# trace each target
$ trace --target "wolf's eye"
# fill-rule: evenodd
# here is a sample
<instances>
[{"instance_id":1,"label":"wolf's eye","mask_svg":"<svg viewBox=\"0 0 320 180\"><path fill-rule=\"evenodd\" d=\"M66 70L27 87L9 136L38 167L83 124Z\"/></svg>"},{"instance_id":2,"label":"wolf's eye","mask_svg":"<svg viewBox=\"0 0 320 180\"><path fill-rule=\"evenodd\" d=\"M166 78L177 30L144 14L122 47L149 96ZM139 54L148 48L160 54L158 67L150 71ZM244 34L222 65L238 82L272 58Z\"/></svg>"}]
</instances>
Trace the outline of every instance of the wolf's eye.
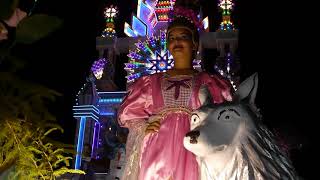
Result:
<instances>
[{"instance_id":1,"label":"wolf's eye","mask_svg":"<svg viewBox=\"0 0 320 180\"><path fill-rule=\"evenodd\" d=\"M219 113L218 120L230 121L235 118L240 117L240 114L234 109L226 109L224 110L223 110Z\"/></svg>"},{"instance_id":2,"label":"wolf's eye","mask_svg":"<svg viewBox=\"0 0 320 180\"><path fill-rule=\"evenodd\" d=\"M200 120L199 116L197 114L193 114L191 117L191 122L194 124L199 122Z\"/></svg>"},{"instance_id":3,"label":"wolf's eye","mask_svg":"<svg viewBox=\"0 0 320 180\"><path fill-rule=\"evenodd\" d=\"M218 119L218 120L225 121L232 121L233 118L231 117L235 117L234 116L232 112L230 113L231 112L226 112L222 114L221 115Z\"/></svg>"}]
</instances>

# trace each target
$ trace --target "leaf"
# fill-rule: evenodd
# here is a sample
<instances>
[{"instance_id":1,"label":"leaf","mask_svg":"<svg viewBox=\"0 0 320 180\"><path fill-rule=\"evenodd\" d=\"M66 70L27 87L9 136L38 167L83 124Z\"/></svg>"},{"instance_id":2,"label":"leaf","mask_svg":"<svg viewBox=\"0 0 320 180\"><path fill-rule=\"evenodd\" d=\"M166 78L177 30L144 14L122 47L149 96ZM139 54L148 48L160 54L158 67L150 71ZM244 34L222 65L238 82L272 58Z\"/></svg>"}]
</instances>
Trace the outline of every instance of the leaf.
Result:
<instances>
[{"instance_id":1,"label":"leaf","mask_svg":"<svg viewBox=\"0 0 320 180\"><path fill-rule=\"evenodd\" d=\"M49 143L46 143L44 146L44 147L46 150L52 148L53 144Z\"/></svg>"},{"instance_id":2,"label":"leaf","mask_svg":"<svg viewBox=\"0 0 320 180\"><path fill-rule=\"evenodd\" d=\"M0 20L5 20L9 19L12 15L14 11L17 7L19 2L18 0L0 0Z\"/></svg>"},{"instance_id":3,"label":"leaf","mask_svg":"<svg viewBox=\"0 0 320 180\"><path fill-rule=\"evenodd\" d=\"M36 148L32 146L29 146L27 149L32 152L33 152L37 154L42 154L42 151L41 151Z\"/></svg>"},{"instance_id":4,"label":"leaf","mask_svg":"<svg viewBox=\"0 0 320 180\"><path fill-rule=\"evenodd\" d=\"M7 64L7 72L16 72L16 71L21 69L25 66L25 62L19 58L12 55L7 52L7 54L4 54L5 58L4 59L5 62L2 64ZM0 49L0 53L1 55L1 51Z\"/></svg>"},{"instance_id":5,"label":"leaf","mask_svg":"<svg viewBox=\"0 0 320 180\"><path fill-rule=\"evenodd\" d=\"M19 43L31 44L38 40L45 37L57 29L62 25L62 20L59 19L59 18L42 14L35 14L24 19L19 23L16 32L16 41Z\"/></svg>"},{"instance_id":6,"label":"leaf","mask_svg":"<svg viewBox=\"0 0 320 180\"><path fill-rule=\"evenodd\" d=\"M69 159L73 159L70 157L66 157L68 158L63 158L56 161L51 165L56 168L57 167L59 163L63 162L67 165L65 166L69 166Z\"/></svg>"},{"instance_id":7,"label":"leaf","mask_svg":"<svg viewBox=\"0 0 320 180\"><path fill-rule=\"evenodd\" d=\"M44 136L46 136L52 132L56 130L58 130L58 128L52 128L50 129L46 132L45 132Z\"/></svg>"},{"instance_id":8,"label":"leaf","mask_svg":"<svg viewBox=\"0 0 320 180\"><path fill-rule=\"evenodd\" d=\"M86 174L84 171L72 169L68 169L64 167L62 168L61 168L55 171L53 174L55 177L58 177L62 175L67 173L78 174Z\"/></svg>"},{"instance_id":9,"label":"leaf","mask_svg":"<svg viewBox=\"0 0 320 180\"><path fill-rule=\"evenodd\" d=\"M54 150L51 154L51 155L55 155L59 153L63 153L64 151L64 149L58 149Z\"/></svg>"},{"instance_id":10,"label":"leaf","mask_svg":"<svg viewBox=\"0 0 320 180\"><path fill-rule=\"evenodd\" d=\"M52 143L55 147L60 148L62 148L66 150L67 149L75 149L75 145L73 144L66 144L59 141L57 141L47 137L46 140Z\"/></svg>"}]
</instances>

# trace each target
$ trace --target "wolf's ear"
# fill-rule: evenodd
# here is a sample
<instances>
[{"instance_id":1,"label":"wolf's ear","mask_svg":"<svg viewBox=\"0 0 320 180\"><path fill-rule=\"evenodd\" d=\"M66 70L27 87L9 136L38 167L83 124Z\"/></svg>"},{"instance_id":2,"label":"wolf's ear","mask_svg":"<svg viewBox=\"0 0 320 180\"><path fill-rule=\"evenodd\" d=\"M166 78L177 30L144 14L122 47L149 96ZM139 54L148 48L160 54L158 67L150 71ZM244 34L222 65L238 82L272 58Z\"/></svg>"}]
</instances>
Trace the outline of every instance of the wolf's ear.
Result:
<instances>
[{"instance_id":1,"label":"wolf's ear","mask_svg":"<svg viewBox=\"0 0 320 180\"><path fill-rule=\"evenodd\" d=\"M199 97L200 102L201 106L206 106L204 105L212 104L212 97L206 85L202 85L200 88L198 97Z\"/></svg>"},{"instance_id":2,"label":"wolf's ear","mask_svg":"<svg viewBox=\"0 0 320 180\"><path fill-rule=\"evenodd\" d=\"M255 103L256 93L257 95L258 81L258 73L255 73L252 75L240 84L237 91L236 90L235 96L237 100L244 100L248 101L248 103L252 105Z\"/></svg>"}]
</instances>

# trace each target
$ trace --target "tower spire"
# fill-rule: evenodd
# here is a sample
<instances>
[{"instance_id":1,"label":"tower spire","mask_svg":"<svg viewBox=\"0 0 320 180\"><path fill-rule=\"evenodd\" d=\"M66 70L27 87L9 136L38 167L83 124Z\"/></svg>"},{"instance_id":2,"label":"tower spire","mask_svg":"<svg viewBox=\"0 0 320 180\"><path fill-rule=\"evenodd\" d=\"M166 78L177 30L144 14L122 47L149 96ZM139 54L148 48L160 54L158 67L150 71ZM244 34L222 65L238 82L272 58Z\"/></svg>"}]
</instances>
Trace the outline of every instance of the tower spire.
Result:
<instances>
[{"instance_id":1,"label":"tower spire","mask_svg":"<svg viewBox=\"0 0 320 180\"><path fill-rule=\"evenodd\" d=\"M117 15L118 14L118 10L117 6L111 5L110 6L105 8L104 14L106 22L106 27L102 33L101 36L104 37L112 37L116 35L114 20L114 19Z\"/></svg>"}]
</instances>

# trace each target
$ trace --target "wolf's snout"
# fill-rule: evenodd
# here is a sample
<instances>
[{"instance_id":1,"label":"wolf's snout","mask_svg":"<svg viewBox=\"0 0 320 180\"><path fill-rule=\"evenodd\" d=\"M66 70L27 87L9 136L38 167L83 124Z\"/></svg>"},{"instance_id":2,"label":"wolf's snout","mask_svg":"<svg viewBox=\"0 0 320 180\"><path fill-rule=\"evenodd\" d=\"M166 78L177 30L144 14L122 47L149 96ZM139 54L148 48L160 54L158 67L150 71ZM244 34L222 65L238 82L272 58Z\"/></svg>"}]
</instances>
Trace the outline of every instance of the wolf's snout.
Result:
<instances>
[{"instance_id":1,"label":"wolf's snout","mask_svg":"<svg viewBox=\"0 0 320 180\"><path fill-rule=\"evenodd\" d=\"M197 143L197 139L200 135L200 131L191 131L187 133L186 136L186 137L190 137L190 143L192 144L196 144Z\"/></svg>"}]
</instances>

